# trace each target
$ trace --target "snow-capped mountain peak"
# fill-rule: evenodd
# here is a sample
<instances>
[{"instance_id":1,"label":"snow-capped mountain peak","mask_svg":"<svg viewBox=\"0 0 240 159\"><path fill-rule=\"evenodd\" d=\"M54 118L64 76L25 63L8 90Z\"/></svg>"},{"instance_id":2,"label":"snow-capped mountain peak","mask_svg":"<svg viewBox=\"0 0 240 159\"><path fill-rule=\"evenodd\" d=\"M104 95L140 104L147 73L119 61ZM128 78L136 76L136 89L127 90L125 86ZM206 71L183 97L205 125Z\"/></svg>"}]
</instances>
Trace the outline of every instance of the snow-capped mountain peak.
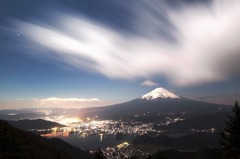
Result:
<instances>
[{"instance_id":1,"label":"snow-capped mountain peak","mask_svg":"<svg viewBox=\"0 0 240 159\"><path fill-rule=\"evenodd\" d=\"M151 100L165 98L165 99L169 98L172 99L176 99L180 98L179 96L165 89L160 87L161 88L157 88L150 92L146 94L139 98L140 99Z\"/></svg>"}]
</instances>

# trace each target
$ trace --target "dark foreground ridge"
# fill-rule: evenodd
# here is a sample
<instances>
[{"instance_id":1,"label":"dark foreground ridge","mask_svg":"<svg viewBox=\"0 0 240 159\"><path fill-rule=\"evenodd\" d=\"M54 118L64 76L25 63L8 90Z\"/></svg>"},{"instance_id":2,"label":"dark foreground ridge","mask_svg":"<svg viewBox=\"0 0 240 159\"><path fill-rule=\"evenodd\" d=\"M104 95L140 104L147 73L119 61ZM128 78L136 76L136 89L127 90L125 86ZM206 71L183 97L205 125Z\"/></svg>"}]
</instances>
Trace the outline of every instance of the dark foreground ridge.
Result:
<instances>
[{"instance_id":1,"label":"dark foreground ridge","mask_svg":"<svg viewBox=\"0 0 240 159\"><path fill-rule=\"evenodd\" d=\"M22 119L24 120L12 121L8 121L9 124L12 125L17 128L25 130L34 129L50 129L54 127L62 127L66 126L55 122L48 121L41 119L30 120L28 119Z\"/></svg>"},{"instance_id":2,"label":"dark foreground ridge","mask_svg":"<svg viewBox=\"0 0 240 159\"><path fill-rule=\"evenodd\" d=\"M87 159L91 159L92 157L89 153L85 151L72 146L69 144L59 139L54 138L50 139L39 136L39 135L28 132L23 131L13 127L6 122L2 120L0 120L0 158L3 159L59 159L75 159L80 158Z\"/></svg>"},{"instance_id":3,"label":"dark foreground ridge","mask_svg":"<svg viewBox=\"0 0 240 159\"><path fill-rule=\"evenodd\" d=\"M145 135L137 137L133 140L133 144L137 145L140 144L146 144L160 146L168 148L176 149L181 150L199 150L213 147L218 148L220 148L219 138L220 140L220 138L218 134L204 133L198 133L194 134L188 135L181 137L176 138L174 137L170 137L163 135L161 135L157 137L152 137Z\"/></svg>"}]
</instances>

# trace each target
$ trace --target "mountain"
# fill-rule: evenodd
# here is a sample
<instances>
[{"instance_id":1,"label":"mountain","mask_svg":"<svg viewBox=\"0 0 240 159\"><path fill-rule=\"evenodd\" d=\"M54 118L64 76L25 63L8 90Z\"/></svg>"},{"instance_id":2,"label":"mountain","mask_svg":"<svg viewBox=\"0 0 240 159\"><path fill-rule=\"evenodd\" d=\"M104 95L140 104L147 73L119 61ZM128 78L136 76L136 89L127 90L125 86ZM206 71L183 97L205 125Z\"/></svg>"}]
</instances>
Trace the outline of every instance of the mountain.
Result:
<instances>
[{"instance_id":1,"label":"mountain","mask_svg":"<svg viewBox=\"0 0 240 159\"><path fill-rule=\"evenodd\" d=\"M181 98L177 95L161 87L159 88L157 88L150 92L146 94L139 98L139 99L148 100L146 101L150 100L165 99L177 99Z\"/></svg>"},{"instance_id":2,"label":"mountain","mask_svg":"<svg viewBox=\"0 0 240 159\"><path fill-rule=\"evenodd\" d=\"M207 115L195 116L182 121L179 121L175 123L170 124L170 125L157 126L154 128L161 130L172 130L181 131L194 129L199 130L205 130L215 128L213 129L222 130L226 127L226 122L228 118L228 116L232 113L228 112L219 112L221 113Z\"/></svg>"},{"instance_id":3,"label":"mountain","mask_svg":"<svg viewBox=\"0 0 240 159\"><path fill-rule=\"evenodd\" d=\"M230 106L208 103L200 101L192 100L187 98L181 97L163 88L157 88L152 91L138 98L131 101L119 104L104 107L90 108L83 109L79 112L81 116L86 117L91 117L96 116L103 119L129 119L145 121L147 122L152 121L160 121L165 119L165 118L170 116L175 117L181 117L186 118L201 115L213 114L217 113L231 110Z\"/></svg>"},{"instance_id":4,"label":"mountain","mask_svg":"<svg viewBox=\"0 0 240 159\"><path fill-rule=\"evenodd\" d=\"M52 138L50 139L39 136L39 135L24 131L16 128L8 124L6 121L0 120L0 158L3 159L43 159L47 158L50 159L76 159L80 158L89 159L93 158L88 152L74 147L60 139L56 139Z\"/></svg>"},{"instance_id":5,"label":"mountain","mask_svg":"<svg viewBox=\"0 0 240 159\"><path fill-rule=\"evenodd\" d=\"M144 145L148 144L153 145L161 146L161 147L177 149L184 150L198 150L213 147L220 147L219 139L219 135L218 134L206 133L195 133L197 134L192 134L180 137L169 137L164 135L156 136L158 137L153 137L145 135L136 137L132 142L135 145L140 145L138 144Z\"/></svg>"},{"instance_id":6,"label":"mountain","mask_svg":"<svg viewBox=\"0 0 240 159\"><path fill-rule=\"evenodd\" d=\"M156 152L155 154L151 155L151 159L160 159L158 158L165 159L217 159L224 158L221 155L221 149L217 149L209 148L210 149L206 149L198 151L178 151L173 149L169 149L161 151Z\"/></svg>"},{"instance_id":7,"label":"mountain","mask_svg":"<svg viewBox=\"0 0 240 159\"><path fill-rule=\"evenodd\" d=\"M20 129L26 130L33 129L50 129L54 127L62 127L66 126L55 122L48 121L40 119L31 120L27 119L22 119L24 120L12 121L8 121L8 123Z\"/></svg>"}]
</instances>

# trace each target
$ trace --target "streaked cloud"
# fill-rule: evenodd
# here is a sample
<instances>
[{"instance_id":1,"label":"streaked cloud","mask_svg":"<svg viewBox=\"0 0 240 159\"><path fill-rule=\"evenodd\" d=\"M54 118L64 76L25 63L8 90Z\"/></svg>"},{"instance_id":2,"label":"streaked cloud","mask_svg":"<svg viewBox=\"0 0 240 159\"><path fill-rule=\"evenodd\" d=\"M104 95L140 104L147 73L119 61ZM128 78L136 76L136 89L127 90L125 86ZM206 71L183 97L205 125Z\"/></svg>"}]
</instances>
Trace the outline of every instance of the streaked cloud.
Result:
<instances>
[{"instance_id":1,"label":"streaked cloud","mask_svg":"<svg viewBox=\"0 0 240 159\"><path fill-rule=\"evenodd\" d=\"M96 98L87 99L81 98L60 98L52 97L50 98L40 99L37 101L43 102L41 103L50 102L94 102L101 101L100 99Z\"/></svg>"},{"instance_id":2,"label":"streaked cloud","mask_svg":"<svg viewBox=\"0 0 240 159\"><path fill-rule=\"evenodd\" d=\"M0 103L1 109L9 109L28 108L67 108L65 109L72 108L81 108L90 107L107 106L121 102L119 101L109 100L105 100L96 98L88 98L90 99L82 98L63 98L49 97L51 98L46 98L36 99L38 98L32 99L25 99L17 100L19 99L13 100L8 99L10 100L4 99L6 100L0 100Z\"/></svg>"},{"instance_id":3,"label":"streaked cloud","mask_svg":"<svg viewBox=\"0 0 240 159\"><path fill-rule=\"evenodd\" d=\"M150 87L159 85L159 84L150 80L146 80L144 81L139 85L144 86L150 86Z\"/></svg>"},{"instance_id":4,"label":"streaked cloud","mask_svg":"<svg viewBox=\"0 0 240 159\"><path fill-rule=\"evenodd\" d=\"M106 106L112 103L110 101L102 100L101 100L97 98L92 98L88 99L82 98L63 98L49 97L51 98L35 99L34 98L34 103L35 101L36 105L46 107L52 107L69 108L79 108L95 106Z\"/></svg>"},{"instance_id":5,"label":"streaked cloud","mask_svg":"<svg viewBox=\"0 0 240 159\"><path fill-rule=\"evenodd\" d=\"M32 47L29 52L40 54L39 49L43 56L51 57L55 60L59 60L76 68L87 71L96 72L110 78L123 79L134 79L143 78L148 79L161 76L165 77L172 83L178 86L188 86L204 84L212 82L227 80L239 74L240 70L240 20L240 1L236 0L214 0L210 3L206 4L183 5L177 9L173 9L159 1L145 2L141 5L131 6L131 8L135 14L135 18L132 23L133 30L136 30L137 34L129 34L123 33L109 26L75 14L67 13L56 13L56 25L52 25L35 19L31 21L18 21L16 24L17 29L21 31L21 35L28 38L30 43L25 44Z\"/></svg>"}]
</instances>

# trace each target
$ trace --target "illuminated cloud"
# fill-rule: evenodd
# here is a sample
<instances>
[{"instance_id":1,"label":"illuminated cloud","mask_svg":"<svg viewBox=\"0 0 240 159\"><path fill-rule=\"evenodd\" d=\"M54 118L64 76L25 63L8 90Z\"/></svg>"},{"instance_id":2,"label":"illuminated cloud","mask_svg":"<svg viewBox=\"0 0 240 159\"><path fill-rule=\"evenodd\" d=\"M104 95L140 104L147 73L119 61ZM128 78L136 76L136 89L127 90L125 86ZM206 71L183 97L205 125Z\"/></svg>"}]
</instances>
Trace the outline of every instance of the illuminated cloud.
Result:
<instances>
[{"instance_id":1,"label":"illuminated cloud","mask_svg":"<svg viewBox=\"0 0 240 159\"><path fill-rule=\"evenodd\" d=\"M51 98L33 99L25 99L17 100L19 99L13 100L0 100L1 109L9 109L28 108L82 108L89 107L108 106L114 104L119 103L119 101L109 100L104 100L96 98L91 98L87 99L83 98L63 98L49 97Z\"/></svg>"},{"instance_id":2,"label":"illuminated cloud","mask_svg":"<svg viewBox=\"0 0 240 159\"><path fill-rule=\"evenodd\" d=\"M132 26L136 33L132 34L123 33L111 27L78 15L62 13L56 13L56 22L59 26L38 22L28 22L18 21L17 26L21 31L23 36L28 38L33 44L33 48L38 51L28 51L39 53L39 49L43 55L55 59L82 70L99 73L110 78L127 79L147 78L163 76L172 83L179 86L188 86L226 80L239 74L240 70L240 20L240 1L236 0L214 0L207 4L182 5L179 8L173 9L159 1L155 1L141 5L131 6L131 8L135 14L135 18Z\"/></svg>"},{"instance_id":3,"label":"illuminated cloud","mask_svg":"<svg viewBox=\"0 0 240 159\"><path fill-rule=\"evenodd\" d=\"M49 98L41 99L39 101L43 103L48 102L93 102L100 101L100 99L94 98L89 99L79 98L60 98L53 97Z\"/></svg>"},{"instance_id":4,"label":"illuminated cloud","mask_svg":"<svg viewBox=\"0 0 240 159\"><path fill-rule=\"evenodd\" d=\"M159 84L150 80L146 80L144 81L139 85L144 86L150 86L150 87L159 85Z\"/></svg>"},{"instance_id":5,"label":"illuminated cloud","mask_svg":"<svg viewBox=\"0 0 240 159\"><path fill-rule=\"evenodd\" d=\"M101 100L97 98L83 99L85 98L60 98L52 97L50 98L36 99L34 100L37 105L43 107L53 107L70 108L80 108L94 106L104 106L110 104L109 101Z\"/></svg>"}]
</instances>

